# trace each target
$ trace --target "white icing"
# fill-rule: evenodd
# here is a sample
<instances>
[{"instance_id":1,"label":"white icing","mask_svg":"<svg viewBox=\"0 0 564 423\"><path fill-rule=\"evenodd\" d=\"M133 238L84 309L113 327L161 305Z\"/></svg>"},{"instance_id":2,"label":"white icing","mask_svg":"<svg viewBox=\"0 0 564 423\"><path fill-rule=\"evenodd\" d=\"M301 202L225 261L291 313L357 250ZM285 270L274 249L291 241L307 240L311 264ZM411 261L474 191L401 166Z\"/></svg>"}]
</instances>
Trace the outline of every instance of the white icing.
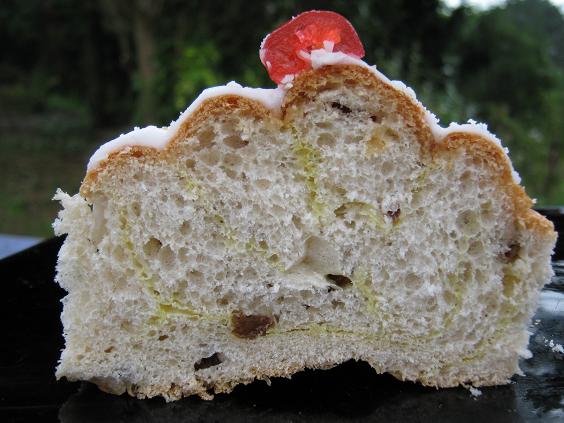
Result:
<instances>
[{"instance_id":1,"label":"white icing","mask_svg":"<svg viewBox=\"0 0 564 423\"><path fill-rule=\"evenodd\" d=\"M288 90L293 87L293 81L295 77L295 75L293 74L288 74L284 76L284 77L280 82L279 87L285 90Z\"/></svg>"},{"instance_id":2,"label":"white icing","mask_svg":"<svg viewBox=\"0 0 564 423\"><path fill-rule=\"evenodd\" d=\"M227 85L208 88L203 91L196 99L185 111L181 113L178 119L170 124L169 129L174 134L184 120L194 112L205 101L211 98L224 95L237 95L261 102L267 108L278 114L280 110L281 104L285 93L282 88L270 89L255 88L243 87L235 82L231 81Z\"/></svg>"},{"instance_id":3,"label":"white icing","mask_svg":"<svg viewBox=\"0 0 564 423\"><path fill-rule=\"evenodd\" d=\"M480 136L488 140L501 148L510 166L513 178L516 184L520 184L521 180L520 176L514 168L509 158L509 152L508 148L503 146L500 139L489 131L486 124L477 122L471 119L465 124L460 124L454 122L450 123L448 127L444 128L438 125L438 122L430 126L437 142L441 141L448 135L455 132L464 132Z\"/></svg>"},{"instance_id":4,"label":"white icing","mask_svg":"<svg viewBox=\"0 0 564 423\"><path fill-rule=\"evenodd\" d=\"M309 62L311 59L311 54L304 50L300 50L297 52L297 56L304 60L305 62Z\"/></svg>"},{"instance_id":5,"label":"white icing","mask_svg":"<svg viewBox=\"0 0 564 423\"><path fill-rule=\"evenodd\" d=\"M328 65L345 64L353 64L367 68L371 68L368 64L360 59L346 54L342 52L335 52L329 51L325 49L320 49L316 50L312 50L310 54L310 58L313 69L317 69Z\"/></svg>"},{"instance_id":6,"label":"white icing","mask_svg":"<svg viewBox=\"0 0 564 423\"><path fill-rule=\"evenodd\" d=\"M126 146L139 145L152 147L160 149L164 147L180 127L183 121L195 111L205 100L222 95L237 95L261 102L267 108L278 114L286 91L291 88L296 75L288 74L282 80L277 89L267 89L243 87L233 81L223 86L212 87L204 90L188 108L181 114L177 120L172 122L168 129L161 129L151 126L142 129L136 128L132 131L102 145L91 158L88 165L88 172L107 158L109 154ZM425 120L434 135L436 142L440 142L450 133L464 131L481 136L489 140L502 149L511 168L514 181L519 184L521 179L509 160L507 148L503 147L500 140L488 130L486 125L470 120L466 124L450 123L447 128L440 127L437 117L429 111L417 100L415 92L401 81L393 81L377 70L375 66L371 66L359 58L340 52L332 52L333 44L324 42L324 49L313 50L311 53L303 52L304 59L310 61L313 69L334 65L345 64L356 65L370 70L377 78L410 97L425 110ZM264 56L264 44L268 36L263 40L259 53L262 62ZM271 65L268 61L267 68Z\"/></svg>"},{"instance_id":7,"label":"white icing","mask_svg":"<svg viewBox=\"0 0 564 423\"><path fill-rule=\"evenodd\" d=\"M480 123L473 120L469 120L467 124L450 123L448 127L443 128L438 125L432 128L436 139L440 140L446 136L451 133L458 132L466 132L483 137L488 139L503 149L501 142L496 136L488 131L486 124ZM507 148L503 150L507 153Z\"/></svg>"},{"instance_id":8,"label":"white icing","mask_svg":"<svg viewBox=\"0 0 564 423\"><path fill-rule=\"evenodd\" d=\"M132 146L146 146L160 149L164 147L168 140L168 136L169 132L165 129L153 126L149 126L144 128L135 127L133 131L121 135L117 138L106 143L99 147L95 153L91 157L88 164L87 169L90 170L96 167L99 163L107 158L111 153L119 150L125 147Z\"/></svg>"},{"instance_id":9,"label":"white icing","mask_svg":"<svg viewBox=\"0 0 564 423\"><path fill-rule=\"evenodd\" d=\"M137 145L161 149L172 139L184 120L194 112L205 101L211 98L224 95L236 95L258 101L278 115L284 95L284 91L281 87L274 89L265 89L244 87L232 81L223 86L212 87L204 90L188 108L180 114L179 118L171 123L168 128L158 128L154 126L150 126L143 128L135 128L134 130L104 144L92 155L88 164L87 169L89 171L96 167L112 153L125 147Z\"/></svg>"}]
</instances>

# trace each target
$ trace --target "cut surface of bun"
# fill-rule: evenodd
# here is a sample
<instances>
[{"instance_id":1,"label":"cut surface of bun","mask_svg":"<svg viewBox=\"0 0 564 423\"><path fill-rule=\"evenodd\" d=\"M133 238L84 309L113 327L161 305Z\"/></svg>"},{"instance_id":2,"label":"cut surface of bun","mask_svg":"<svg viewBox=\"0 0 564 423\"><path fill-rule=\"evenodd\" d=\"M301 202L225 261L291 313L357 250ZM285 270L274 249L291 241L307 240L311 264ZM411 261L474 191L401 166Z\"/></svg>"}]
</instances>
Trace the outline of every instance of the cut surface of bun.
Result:
<instances>
[{"instance_id":1,"label":"cut surface of bun","mask_svg":"<svg viewBox=\"0 0 564 423\"><path fill-rule=\"evenodd\" d=\"M276 112L256 99L228 93L205 98L171 130L170 139L159 148L131 144L112 151L90 168L77 195L55 194L64 207L54 225L57 234L68 234L58 259L57 282L68 291L62 316L66 344L56 376L93 382L107 392L172 400L195 394L208 399L215 393L231 391L237 384L278 376L288 377L303 368L327 368L351 359L367 361L378 373L388 372L398 378L437 387L503 385L518 371L518 357L527 356L528 328L541 288L551 277L550 257L556 237L551 223L531 209L532 202L515 179L509 159L499 143L471 125L438 132L423 107L409 93L361 65L343 64L316 68L296 76Z\"/></svg>"}]
</instances>

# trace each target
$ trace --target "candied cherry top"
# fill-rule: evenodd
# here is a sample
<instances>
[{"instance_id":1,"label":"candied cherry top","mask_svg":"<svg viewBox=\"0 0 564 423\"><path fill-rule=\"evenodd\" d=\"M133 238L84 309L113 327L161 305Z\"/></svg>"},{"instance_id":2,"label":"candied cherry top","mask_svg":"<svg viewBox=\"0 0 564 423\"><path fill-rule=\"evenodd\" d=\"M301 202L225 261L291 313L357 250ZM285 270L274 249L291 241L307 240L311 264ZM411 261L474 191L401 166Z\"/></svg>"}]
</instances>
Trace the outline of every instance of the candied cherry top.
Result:
<instances>
[{"instance_id":1,"label":"candied cherry top","mask_svg":"<svg viewBox=\"0 0 564 423\"><path fill-rule=\"evenodd\" d=\"M362 58L365 54L363 46L355 30L348 20L335 12L325 11L308 11L297 16L268 35L262 43L260 51L260 58L267 70L270 77L275 83L280 84L287 75L295 75L306 69L311 68L310 54L312 50L323 49L335 52L341 52L356 58Z\"/></svg>"}]
</instances>

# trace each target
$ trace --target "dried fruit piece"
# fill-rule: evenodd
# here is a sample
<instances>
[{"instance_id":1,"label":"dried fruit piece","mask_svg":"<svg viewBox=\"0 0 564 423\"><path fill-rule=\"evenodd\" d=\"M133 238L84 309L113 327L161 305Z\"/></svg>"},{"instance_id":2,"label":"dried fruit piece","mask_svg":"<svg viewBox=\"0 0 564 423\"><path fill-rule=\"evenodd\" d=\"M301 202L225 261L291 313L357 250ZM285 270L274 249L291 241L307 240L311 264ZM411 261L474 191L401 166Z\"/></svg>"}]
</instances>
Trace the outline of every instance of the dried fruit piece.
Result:
<instances>
[{"instance_id":1,"label":"dried fruit piece","mask_svg":"<svg viewBox=\"0 0 564 423\"><path fill-rule=\"evenodd\" d=\"M259 53L261 61L266 68L271 79L278 84L288 75L294 75L312 66L309 56L312 50L325 49L335 52L342 52L356 58L364 57L364 48L354 28L347 19L337 13L328 11L308 11L297 16L274 31L264 39Z\"/></svg>"},{"instance_id":2,"label":"dried fruit piece","mask_svg":"<svg viewBox=\"0 0 564 423\"><path fill-rule=\"evenodd\" d=\"M224 360L223 354L217 352L208 357L205 357L197 361L194 365L194 370L198 371L199 370L209 368L221 364Z\"/></svg>"},{"instance_id":3,"label":"dried fruit piece","mask_svg":"<svg viewBox=\"0 0 564 423\"><path fill-rule=\"evenodd\" d=\"M350 108L337 102L332 102L331 105L331 107L340 111L345 114L349 114L353 111Z\"/></svg>"},{"instance_id":4,"label":"dried fruit piece","mask_svg":"<svg viewBox=\"0 0 564 423\"><path fill-rule=\"evenodd\" d=\"M264 336L269 328L275 324L275 321L273 317L264 315L246 315L239 311L234 311L231 318L232 329L232 333L239 338L249 339L253 339L259 336Z\"/></svg>"},{"instance_id":5,"label":"dried fruit piece","mask_svg":"<svg viewBox=\"0 0 564 423\"><path fill-rule=\"evenodd\" d=\"M390 210L386 212L387 216L391 218L393 224L398 224L401 213L401 209L399 208L394 211Z\"/></svg>"},{"instance_id":6,"label":"dried fruit piece","mask_svg":"<svg viewBox=\"0 0 564 423\"><path fill-rule=\"evenodd\" d=\"M341 275L327 274L326 277L338 286L342 288L345 288L352 285L352 282L350 278L343 275Z\"/></svg>"}]
</instances>

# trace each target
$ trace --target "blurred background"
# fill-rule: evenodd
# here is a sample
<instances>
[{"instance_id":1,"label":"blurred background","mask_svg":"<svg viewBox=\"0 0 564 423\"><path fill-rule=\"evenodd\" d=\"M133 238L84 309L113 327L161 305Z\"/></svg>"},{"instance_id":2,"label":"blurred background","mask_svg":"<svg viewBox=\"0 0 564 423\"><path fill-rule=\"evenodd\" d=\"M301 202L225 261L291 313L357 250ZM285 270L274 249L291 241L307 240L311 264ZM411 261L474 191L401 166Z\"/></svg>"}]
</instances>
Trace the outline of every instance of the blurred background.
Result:
<instances>
[{"instance_id":1,"label":"blurred background","mask_svg":"<svg viewBox=\"0 0 564 423\"><path fill-rule=\"evenodd\" d=\"M392 79L400 79L415 89L420 100L440 118L442 125L471 118L488 123L491 130L501 137L524 181L528 193L542 205L564 203L564 1L534 0L485 1L397 0L316 1L274 0L259 2L242 1L138 0L125 1L37 0L4 0L0 9L0 229L0 233L51 237L51 225L59 206L51 200L57 186L72 194L77 192L89 158L98 145L138 125L167 125L206 87L234 80L249 86L274 87L258 58L258 49L263 36L294 15L309 9L327 9L343 14L354 25L366 49L365 61L375 65Z\"/></svg>"}]
</instances>

